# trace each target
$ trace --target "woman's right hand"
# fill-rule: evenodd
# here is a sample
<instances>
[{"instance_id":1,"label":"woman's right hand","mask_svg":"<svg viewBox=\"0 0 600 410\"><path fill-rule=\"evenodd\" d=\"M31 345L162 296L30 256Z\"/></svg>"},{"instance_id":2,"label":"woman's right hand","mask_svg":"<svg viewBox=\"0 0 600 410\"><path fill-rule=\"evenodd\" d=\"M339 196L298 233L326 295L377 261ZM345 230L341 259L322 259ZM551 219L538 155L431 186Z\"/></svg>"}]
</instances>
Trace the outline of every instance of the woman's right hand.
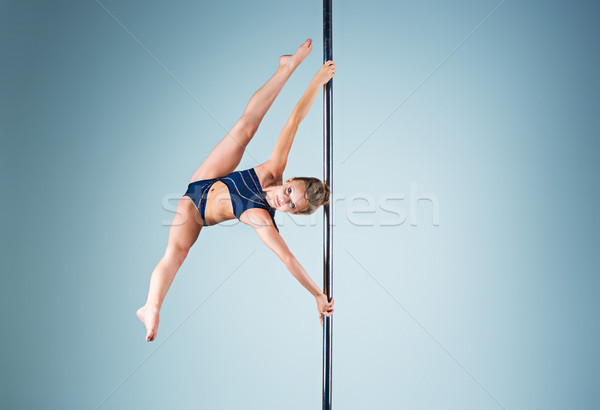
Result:
<instances>
[{"instance_id":1,"label":"woman's right hand","mask_svg":"<svg viewBox=\"0 0 600 410\"><path fill-rule=\"evenodd\" d=\"M316 297L316 301L318 306L319 316L320 321L322 327L324 320L324 316L329 317L333 314L334 299L332 298L331 302L328 302L327 296L324 293Z\"/></svg>"},{"instance_id":2,"label":"woman's right hand","mask_svg":"<svg viewBox=\"0 0 600 410\"><path fill-rule=\"evenodd\" d=\"M335 74L335 65L333 61L329 60L321 67L315 76L315 78L321 86L327 83Z\"/></svg>"}]
</instances>

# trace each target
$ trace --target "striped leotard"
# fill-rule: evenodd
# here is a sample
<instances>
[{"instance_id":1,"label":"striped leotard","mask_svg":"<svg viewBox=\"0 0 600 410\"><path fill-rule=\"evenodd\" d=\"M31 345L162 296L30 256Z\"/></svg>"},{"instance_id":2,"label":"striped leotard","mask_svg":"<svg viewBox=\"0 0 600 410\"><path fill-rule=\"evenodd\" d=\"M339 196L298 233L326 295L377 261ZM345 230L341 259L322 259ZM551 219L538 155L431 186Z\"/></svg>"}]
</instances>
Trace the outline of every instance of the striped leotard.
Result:
<instances>
[{"instance_id":1,"label":"striped leotard","mask_svg":"<svg viewBox=\"0 0 600 410\"><path fill-rule=\"evenodd\" d=\"M253 167L246 170L233 172L223 177L209 179L197 181L190 183L184 196L190 197L199 211L204 224L206 226L205 215L205 209L209 190L215 182L220 181L224 183L228 188L230 194L234 216L239 219L244 211L253 208L258 208L267 210L271 217L274 226L278 229L274 219L275 210L268 203L264 194L257 175Z\"/></svg>"}]
</instances>

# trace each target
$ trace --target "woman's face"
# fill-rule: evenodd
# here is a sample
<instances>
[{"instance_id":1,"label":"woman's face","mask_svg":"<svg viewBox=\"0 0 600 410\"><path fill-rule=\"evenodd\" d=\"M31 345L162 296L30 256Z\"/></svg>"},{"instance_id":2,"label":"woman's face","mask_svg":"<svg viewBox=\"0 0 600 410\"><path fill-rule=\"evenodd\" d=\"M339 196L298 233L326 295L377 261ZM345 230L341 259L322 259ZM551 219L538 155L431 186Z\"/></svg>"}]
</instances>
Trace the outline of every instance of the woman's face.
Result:
<instances>
[{"instance_id":1,"label":"woman's face","mask_svg":"<svg viewBox=\"0 0 600 410\"><path fill-rule=\"evenodd\" d=\"M288 180L274 192L274 196L272 200L275 206L274 207L277 211L295 213L302 211L308 207L308 203L305 197L305 192L306 190L304 182L291 179Z\"/></svg>"}]
</instances>

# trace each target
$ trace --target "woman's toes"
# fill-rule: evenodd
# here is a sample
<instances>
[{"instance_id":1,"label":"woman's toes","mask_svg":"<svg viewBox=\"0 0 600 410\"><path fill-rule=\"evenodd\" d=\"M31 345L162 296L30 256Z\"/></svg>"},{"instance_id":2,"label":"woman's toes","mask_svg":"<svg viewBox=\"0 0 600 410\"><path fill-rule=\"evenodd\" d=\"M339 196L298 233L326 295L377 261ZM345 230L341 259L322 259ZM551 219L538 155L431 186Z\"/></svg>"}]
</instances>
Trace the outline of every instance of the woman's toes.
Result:
<instances>
[{"instance_id":1,"label":"woman's toes","mask_svg":"<svg viewBox=\"0 0 600 410\"><path fill-rule=\"evenodd\" d=\"M312 44L312 40L308 39L300 46L294 55L294 57L298 60L298 64L299 63L310 53Z\"/></svg>"}]
</instances>

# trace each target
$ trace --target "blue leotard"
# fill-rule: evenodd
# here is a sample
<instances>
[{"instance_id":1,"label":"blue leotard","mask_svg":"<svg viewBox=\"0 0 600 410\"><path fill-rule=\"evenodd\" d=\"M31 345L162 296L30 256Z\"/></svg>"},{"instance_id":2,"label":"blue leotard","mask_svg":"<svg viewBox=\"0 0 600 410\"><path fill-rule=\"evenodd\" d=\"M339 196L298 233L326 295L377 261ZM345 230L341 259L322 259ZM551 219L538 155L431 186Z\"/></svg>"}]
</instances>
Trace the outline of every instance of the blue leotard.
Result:
<instances>
[{"instance_id":1,"label":"blue leotard","mask_svg":"<svg viewBox=\"0 0 600 410\"><path fill-rule=\"evenodd\" d=\"M271 217L274 226L278 229L274 219L275 210L269 205L263 192L257 175L253 167L246 170L233 172L223 177L209 179L197 181L190 183L184 196L190 197L199 211L205 226L205 210L208 193L213 184L218 181L222 182L228 187L232 203L233 211L234 215L239 219L244 211L253 208L258 208L267 210Z\"/></svg>"}]
</instances>

